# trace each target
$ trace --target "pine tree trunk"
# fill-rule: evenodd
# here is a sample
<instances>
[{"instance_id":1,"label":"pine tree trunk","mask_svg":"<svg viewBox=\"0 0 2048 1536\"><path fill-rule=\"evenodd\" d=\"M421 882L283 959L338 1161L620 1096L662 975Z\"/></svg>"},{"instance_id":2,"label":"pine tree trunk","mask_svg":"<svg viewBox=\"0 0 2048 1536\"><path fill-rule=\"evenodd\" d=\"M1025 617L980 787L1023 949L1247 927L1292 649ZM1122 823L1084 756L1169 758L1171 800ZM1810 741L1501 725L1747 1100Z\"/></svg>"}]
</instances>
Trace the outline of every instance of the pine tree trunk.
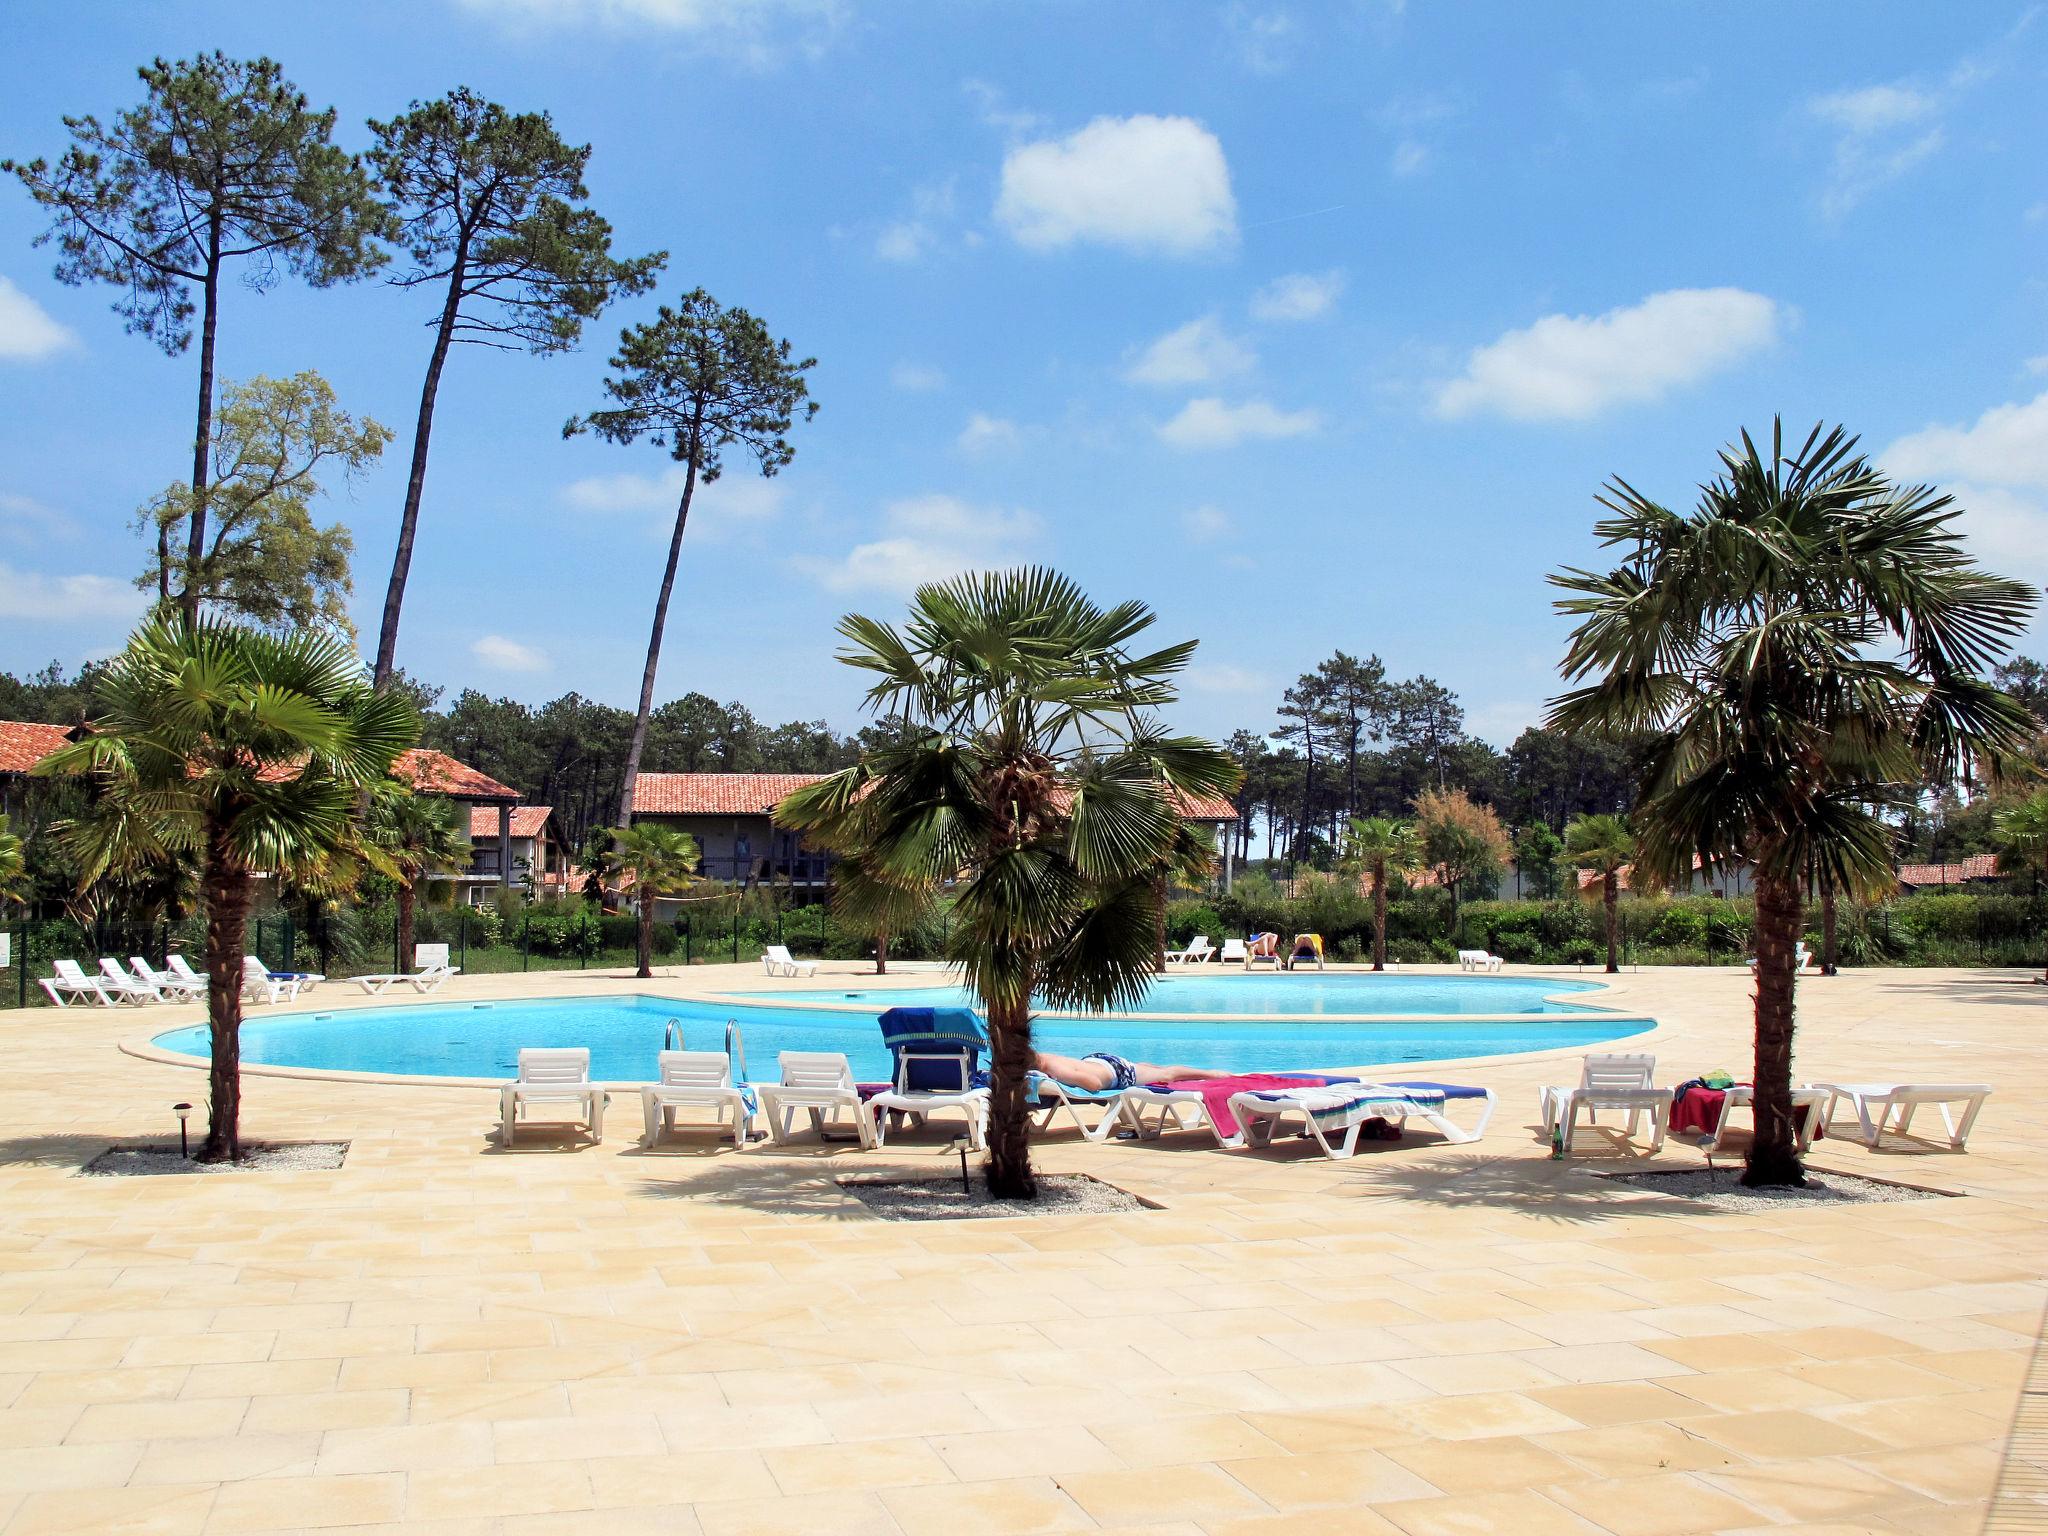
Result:
<instances>
[{"instance_id":1,"label":"pine tree trunk","mask_svg":"<svg viewBox=\"0 0 2048 1536\"><path fill-rule=\"evenodd\" d=\"M1382 861L1374 866L1374 935L1372 968L1376 973L1385 971L1386 953L1387 900L1387 869Z\"/></svg>"},{"instance_id":2,"label":"pine tree trunk","mask_svg":"<svg viewBox=\"0 0 2048 1536\"><path fill-rule=\"evenodd\" d=\"M638 979L651 979L655 902L653 892L643 887L639 894L637 909L638 920L636 935L636 975Z\"/></svg>"},{"instance_id":3,"label":"pine tree trunk","mask_svg":"<svg viewBox=\"0 0 2048 1536\"><path fill-rule=\"evenodd\" d=\"M200 575L204 551L213 407L219 275L221 256L221 229L217 219L210 225L208 260L203 286L199 388L191 484L192 496L182 605L187 621L197 619L200 599Z\"/></svg>"},{"instance_id":4,"label":"pine tree trunk","mask_svg":"<svg viewBox=\"0 0 2048 1536\"><path fill-rule=\"evenodd\" d=\"M1606 974L1619 974L1618 953L1618 879L1616 873L1608 872L1603 877L1603 893L1607 955Z\"/></svg>"},{"instance_id":5,"label":"pine tree trunk","mask_svg":"<svg viewBox=\"0 0 2048 1536\"><path fill-rule=\"evenodd\" d=\"M395 669L395 647L422 497L438 388L459 314L465 261L459 252L451 271L449 285L417 412L412 456L394 561L385 599L373 675L374 686L380 691L386 687Z\"/></svg>"},{"instance_id":6,"label":"pine tree trunk","mask_svg":"<svg viewBox=\"0 0 2048 1536\"><path fill-rule=\"evenodd\" d=\"M202 879L206 914L205 961L207 973L210 1043L209 1119L207 1133L198 1155L199 1161L235 1161L240 1159L239 1124L239 1027L241 1022L245 940L251 896L250 875L230 855L224 828L209 827Z\"/></svg>"},{"instance_id":7,"label":"pine tree trunk","mask_svg":"<svg viewBox=\"0 0 2048 1536\"><path fill-rule=\"evenodd\" d=\"M415 970L415 932L416 888L410 883L400 883L397 892L398 934L399 942L398 968L403 972Z\"/></svg>"},{"instance_id":8,"label":"pine tree trunk","mask_svg":"<svg viewBox=\"0 0 2048 1536\"><path fill-rule=\"evenodd\" d=\"M1028 1113L1025 1091L1027 1076L1034 1060L1027 986L1024 1003L997 1005L985 1003L990 1038L992 1065L992 1095L988 1133L987 1178L991 1194L1000 1199L1035 1200L1037 1191L1029 1154Z\"/></svg>"},{"instance_id":9,"label":"pine tree trunk","mask_svg":"<svg viewBox=\"0 0 2048 1536\"><path fill-rule=\"evenodd\" d=\"M696 454L691 453L653 620L636 716L627 751L616 825L622 829L630 826L638 773L647 735L663 633L696 481Z\"/></svg>"},{"instance_id":10,"label":"pine tree trunk","mask_svg":"<svg viewBox=\"0 0 2048 1536\"><path fill-rule=\"evenodd\" d=\"M1760 869L1755 882L1756 922L1755 1056L1753 1074L1755 1135L1742 1180L1747 1186L1804 1185L1792 1103L1792 1053L1795 1023L1796 948L1802 928L1802 901L1797 881L1779 874L1766 874Z\"/></svg>"}]
</instances>

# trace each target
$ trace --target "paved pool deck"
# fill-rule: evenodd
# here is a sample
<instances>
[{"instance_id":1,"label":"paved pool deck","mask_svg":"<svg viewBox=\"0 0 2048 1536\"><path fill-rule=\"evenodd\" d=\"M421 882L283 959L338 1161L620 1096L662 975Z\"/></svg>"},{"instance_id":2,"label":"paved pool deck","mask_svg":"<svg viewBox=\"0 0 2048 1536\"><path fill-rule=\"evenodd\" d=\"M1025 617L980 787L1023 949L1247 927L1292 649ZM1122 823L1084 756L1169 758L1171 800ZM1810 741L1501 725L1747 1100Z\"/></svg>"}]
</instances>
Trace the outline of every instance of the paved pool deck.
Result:
<instances>
[{"instance_id":1,"label":"paved pool deck","mask_svg":"<svg viewBox=\"0 0 2048 1536\"><path fill-rule=\"evenodd\" d=\"M1496 1088L1502 1106L1485 1141L1455 1148L1422 1133L1332 1164L1302 1144L1233 1154L1194 1134L1141 1145L1044 1140L1043 1168L1094 1173L1163 1206L1135 1214L884 1224L832 1182L847 1171L943 1169L944 1137L900 1142L878 1155L833 1148L738 1153L706 1133L642 1152L636 1104L617 1102L602 1146L537 1133L508 1154L492 1144L496 1100L487 1090L247 1076L245 1136L349 1141L340 1171L110 1181L75 1176L104 1147L165 1136L175 1099L204 1100L202 1076L118 1048L200 1016L188 1007L0 1013L0 1533L56 1532L785 1533L1147 1532L1151 1536L1299 1531L1679 1533L1756 1530L1974 1532L1982 1528L2048 1294L2048 990L2017 971L1867 971L1800 983L1802 1078L1986 1080L1999 1087L1963 1156L1940 1144L1823 1142L1815 1165L1938 1188L1962 1198L1732 1214L1601 1180L1598 1172L1652 1164L1606 1147L1559 1165L1535 1131L1536 1086L1577 1076L1576 1053L1400 1074L1455 1075ZM1748 1059L1748 973L1730 968L1623 975L1607 1002L1654 1018L1662 1082ZM444 1000L609 991L766 990L758 968L703 967L647 983L589 972L457 979ZM1674 1143L1653 1166L1699 1167L1699 1152ZM327 987L321 1006L381 1004Z\"/></svg>"}]
</instances>

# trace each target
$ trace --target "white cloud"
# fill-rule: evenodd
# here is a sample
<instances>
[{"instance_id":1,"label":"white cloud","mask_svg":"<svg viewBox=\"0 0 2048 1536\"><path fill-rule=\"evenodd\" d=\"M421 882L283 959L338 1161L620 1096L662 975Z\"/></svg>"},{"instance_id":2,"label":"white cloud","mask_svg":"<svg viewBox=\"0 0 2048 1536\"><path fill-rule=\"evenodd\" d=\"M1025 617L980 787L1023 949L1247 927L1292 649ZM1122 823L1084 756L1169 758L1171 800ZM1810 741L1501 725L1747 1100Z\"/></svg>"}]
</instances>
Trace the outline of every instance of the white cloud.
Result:
<instances>
[{"instance_id":1,"label":"white cloud","mask_svg":"<svg viewBox=\"0 0 2048 1536\"><path fill-rule=\"evenodd\" d=\"M1970 426L1934 425L1898 439L1880 455L1883 463L1892 474L1911 481L1967 480L1986 484L2048 490L2048 392L2026 403L2002 405L1983 412Z\"/></svg>"},{"instance_id":2,"label":"white cloud","mask_svg":"<svg viewBox=\"0 0 2048 1536\"><path fill-rule=\"evenodd\" d=\"M1248 347L1225 332L1215 315L1200 317L1160 336L1131 358L1123 376L1129 382L1163 386L1183 386L1211 383L1252 369L1257 359Z\"/></svg>"},{"instance_id":3,"label":"white cloud","mask_svg":"<svg viewBox=\"0 0 2048 1536\"><path fill-rule=\"evenodd\" d=\"M962 90L973 103L983 122L1014 139L1040 131L1046 122L1041 114L1013 106L1002 91L985 80L970 78L962 81Z\"/></svg>"},{"instance_id":4,"label":"white cloud","mask_svg":"<svg viewBox=\"0 0 2048 1536\"><path fill-rule=\"evenodd\" d=\"M1403 139L1397 142L1389 157L1389 170L1395 177L1404 179L1416 176L1428 169L1433 157L1433 152L1429 146L1416 139Z\"/></svg>"},{"instance_id":5,"label":"white cloud","mask_svg":"<svg viewBox=\"0 0 2048 1536\"><path fill-rule=\"evenodd\" d=\"M51 538L70 538L78 532L77 525L66 514L28 497L10 493L0 493L0 535L15 543L38 543Z\"/></svg>"},{"instance_id":6,"label":"white cloud","mask_svg":"<svg viewBox=\"0 0 2048 1536\"><path fill-rule=\"evenodd\" d=\"M965 571L988 569L1016 562L1039 537L1043 528L1035 513L979 506L949 495L929 494L891 502L883 511L881 538L859 544L839 557L793 556L790 565L828 590L840 593L867 591L906 596L925 583L946 580Z\"/></svg>"},{"instance_id":7,"label":"white cloud","mask_svg":"<svg viewBox=\"0 0 2048 1536\"><path fill-rule=\"evenodd\" d=\"M654 476L627 472L587 477L570 482L560 490L561 500L574 510L589 515L628 515L642 520L650 537L665 539L672 533L675 512L685 484L685 470L674 466ZM778 517L787 499L782 480L735 473L698 487L693 497L688 535L715 540Z\"/></svg>"},{"instance_id":8,"label":"white cloud","mask_svg":"<svg viewBox=\"0 0 2048 1536\"><path fill-rule=\"evenodd\" d=\"M1103 116L1064 138L1040 140L1013 148L1005 158L995 214L1018 242L1033 249L1051 250L1092 241L1133 251L1188 256L1231 246L1237 236L1236 207L1222 146L1207 128L1189 117L1138 115L1122 118Z\"/></svg>"},{"instance_id":9,"label":"white cloud","mask_svg":"<svg viewBox=\"0 0 2048 1536\"><path fill-rule=\"evenodd\" d=\"M1472 352L1462 375L1438 388L1435 405L1438 414L1452 419L1486 411L1519 420L1586 420L1613 406L1656 399L1673 388L1716 373L1773 344L1787 312L1772 299L1743 289L1673 289L1597 316L1550 315Z\"/></svg>"},{"instance_id":10,"label":"white cloud","mask_svg":"<svg viewBox=\"0 0 2048 1536\"><path fill-rule=\"evenodd\" d=\"M52 317L33 299L4 276L0 276L0 359L15 361L37 361L77 344L75 335Z\"/></svg>"},{"instance_id":11,"label":"white cloud","mask_svg":"<svg viewBox=\"0 0 2048 1536\"><path fill-rule=\"evenodd\" d=\"M1968 538L1971 552L1987 568L2001 575L2048 585L2048 509L2039 500L2007 488L1953 481L1942 486L1965 511L1954 527Z\"/></svg>"},{"instance_id":12,"label":"white cloud","mask_svg":"<svg viewBox=\"0 0 2048 1536\"><path fill-rule=\"evenodd\" d=\"M504 636L492 634L479 637L469 647L471 655L486 667L501 671L524 673L536 673L546 671L550 664L546 655L537 649Z\"/></svg>"},{"instance_id":13,"label":"white cloud","mask_svg":"<svg viewBox=\"0 0 2048 1536\"><path fill-rule=\"evenodd\" d=\"M1243 695L1273 692L1269 679L1259 672L1232 664L1193 664L1181 675L1185 688L1193 692Z\"/></svg>"},{"instance_id":14,"label":"white cloud","mask_svg":"<svg viewBox=\"0 0 2048 1536\"><path fill-rule=\"evenodd\" d=\"M1290 13L1279 9L1257 9L1242 3L1232 3L1223 12L1223 22L1229 42L1241 63L1254 74L1269 75L1283 72L1292 60L1299 37L1299 28Z\"/></svg>"},{"instance_id":15,"label":"white cloud","mask_svg":"<svg viewBox=\"0 0 2048 1536\"><path fill-rule=\"evenodd\" d=\"M1023 433L1015 422L974 411L956 439L956 448L963 453L976 454L1013 449L1021 443Z\"/></svg>"},{"instance_id":16,"label":"white cloud","mask_svg":"<svg viewBox=\"0 0 2048 1536\"><path fill-rule=\"evenodd\" d=\"M876 238L874 249L877 258L898 263L916 262L937 249L953 222L955 205L954 183L950 180L923 185L912 192L910 213L884 226Z\"/></svg>"},{"instance_id":17,"label":"white cloud","mask_svg":"<svg viewBox=\"0 0 2048 1536\"><path fill-rule=\"evenodd\" d=\"M658 32L728 48L758 62L768 62L779 50L779 42L790 39L811 50L842 21L843 0L455 0L459 7L516 31L584 29L599 25L616 31Z\"/></svg>"},{"instance_id":18,"label":"white cloud","mask_svg":"<svg viewBox=\"0 0 2048 1536\"><path fill-rule=\"evenodd\" d=\"M60 623L87 620L116 620L127 624L139 618L147 605L144 595L129 582L98 574L59 575L19 570L0 561L0 618Z\"/></svg>"},{"instance_id":19,"label":"white cloud","mask_svg":"<svg viewBox=\"0 0 2048 1536\"><path fill-rule=\"evenodd\" d=\"M1253 295L1249 307L1252 317L1264 322L1303 321L1320 317L1333 307L1345 284L1344 274L1336 269L1319 274L1299 273L1285 275L1264 286Z\"/></svg>"},{"instance_id":20,"label":"white cloud","mask_svg":"<svg viewBox=\"0 0 2048 1536\"><path fill-rule=\"evenodd\" d=\"M1283 411L1259 399L1232 405L1212 396L1192 399L1175 417L1158 428L1159 437L1174 447L1184 449L1215 449L1232 447L1245 440L1289 438L1310 434L1320 429L1321 416L1313 410Z\"/></svg>"},{"instance_id":21,"label":"white cloud","mask_svg":"<svg viewBox=\"0 0 2048 1536\"><path fill-rule=\"evenodd\" d=\"M1389 173L1398 178L1415 177L1430 168L1436 158L1432 132L1459 114L1460 108L1450 97L1439 94L1425 94L1393 99L1376 114L1380 126L1393 136L1394 142L1389 157Z\"/></svg>"},{"instance_id":22,"label":"white cloud","mask_svg":"<svg viewBox=\"0 0 2048 1536\"><path fill-rule=\"evenodd\" d=\"M947 377L943 370L935 366L903 361L892 366L890 380L896 389L914 393L935 392L946 388Z\"/></svg>"},{"instance_id":23,"label":"white cloud","mask_svg":"<svg viewBox=\"0 0 2048 1536\"><path fill-rule=\"evenodd\" d=\"M1938 110L1935 99L1922 91L1901 85L1884 84L1836 91L1811 99L1808 107L1814 116L1846 132L1865 135L1926 120Z\"/></svg>"},{"instance_id":24,"label":"white cloud","mask_svg":"<svg viewBox=\"0 0 2048 1536\"><path fill-rule=\"evenodd\" d=\"M1233 532L1233 524L1228 514L1216 506L1205 504L1184 513L1181 520L1187 538L1194 543L1211 543L1223 538Z\"/></svg>"}]
</instances>

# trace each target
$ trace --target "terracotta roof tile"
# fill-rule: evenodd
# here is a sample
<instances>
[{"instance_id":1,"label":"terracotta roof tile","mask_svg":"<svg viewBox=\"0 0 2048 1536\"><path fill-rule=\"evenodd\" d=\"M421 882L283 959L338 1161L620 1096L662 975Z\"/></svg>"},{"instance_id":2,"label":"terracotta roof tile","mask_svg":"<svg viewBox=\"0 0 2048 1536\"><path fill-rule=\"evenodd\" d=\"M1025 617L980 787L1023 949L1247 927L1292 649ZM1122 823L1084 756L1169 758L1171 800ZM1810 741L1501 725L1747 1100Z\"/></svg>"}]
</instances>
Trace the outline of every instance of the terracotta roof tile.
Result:
<instances>
[{"instance_id":1,"label":"terracotta roof tile","mask_svg":"<svg viewBox=\"0 0 2048 1536\"><path fill-rule=\"evenodd\" d=\"M1918 887L1938 886L1998 877L1996 856L1989 854L1975 854L1956 862L1902 865L1897 876L1901 884Z\"/></svg>"},{"instance_id":2,"label":"terracotta roof tile","mask_svg":"<svg viewBox=\"0 0 2048 1536\"><path fill-rule=\"evenodd\" d=\"M63 726L24 722L0 721L0 773L13 774L27 773L42 758L68 741L68 728Z\"/></svg>"},{"instance_id":3,"label":"terracotta roof tile","mask_svg":"<svg viewBox=\"0 0 2048 1536\"><path fill-rule=\"evenodd\" d=\"M443 753L430 749L414 748L401 753L393 764L392 775L411 785L415 790L461 798L518 801L520 792Z\"/></svg>"},{"instance_id":4,"label":"terracotta roof tile","mask_svg":"<svg viewBox=\"0 0 2048 1536\"><path fill-rule=\"evenodd\" d=\"M523 805L511 809L509 835L514 838L527 839L539 837L551 813L551 807ZM499 809L496 805L470 807L469 834L472 840L495 840L498 834Z\"/></svg>"},{"instance_id":5,"label":"terracotta roof tile","mask_svg":"<svg viewBox=\"0 0 2048 1536\"><path fill-rule=\"evenodd\" d=\"M635 814L664 815L764 815L789 794L826 776L813 773L776 774L642 773L637 780L634 799ZM1237 810L1228 799L1216 796L1188 797L1180 814L1192 820L1228 821L1237 819Z\"/></svg>"}]
</instances>

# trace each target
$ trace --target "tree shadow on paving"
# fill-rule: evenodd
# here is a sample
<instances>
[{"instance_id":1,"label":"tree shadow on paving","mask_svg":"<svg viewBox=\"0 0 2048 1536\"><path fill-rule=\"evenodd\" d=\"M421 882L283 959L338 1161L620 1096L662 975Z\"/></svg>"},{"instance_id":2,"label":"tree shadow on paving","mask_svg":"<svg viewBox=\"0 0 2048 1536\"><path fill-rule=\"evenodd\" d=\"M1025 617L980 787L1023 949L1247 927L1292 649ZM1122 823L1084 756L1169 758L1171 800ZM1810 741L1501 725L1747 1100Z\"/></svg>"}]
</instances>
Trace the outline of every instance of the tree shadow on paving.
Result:
<instances>
[{"instance_id":1,"label":"tree shadow on paving","mask_svg":"<svg viewBox=\"0 0 2048 1536\"><path fill-rule=\"evenodd\" d=\"M1923 978L1907 981L1880 981L1876 987L1880 994L1914 1002L1937 1001L1972 1005L2048 1009L2048 986L2042 985L2039 967L2028 970L2015 969L1995 977Z\"/></svg>"},{"instance_id":2,"label":"tree shadow on paving","mask_svg":"<svg viewBox=\"0 0 2048 1536\"><path fill-rule=\"evenodd\" d=\"M74 1133L43 1133L0 1138L0 1166L59 1167L82 1168L85 1163L114 1145L136 1143L150 1139L139 1135L125 1137L109 1132L78 1132Z\"/></svg>"},{"instance_id":3,"label":"tree shadow on paving","mask_svg":"<svg viewBox=\"0 0 2048 1536\"><path fill-rule=\"evenodd\" d=\"M1368 1176L1344 1187L1344 1193L1363 1200L1412 1200L1439 1208L1512 1211L1559 1224L1593 1224L1633 1218L1697 1217L1709 1209L1672 1197L1582 1174L1595 1172L1578 1160L1553 1180L1532 1174L1528 1161L1476 1154L1464 1154L1420 1164L1375 1159ZM1648 1159L1601 1160L1599 1171L1649 1169Z\"/></svg>"},{"instance_id":4,"label":"tree shadow on paving","mask_svg":"<svg viewBox=\"0 0 2048 1536\"><path fill-rule=\"evenodd\" d=\"M712 1167L705 1176L683 1181L643 1180L637 1189L642 1198L698 1200L711 1205L738 1207L770 1216L795 1216L843 1221L874 1220L862 1201L840 1189L837 1183L806 1171L799 1178L777 1179L766 1176L769 1171L760 1163Z\"/></svg>"}]
</instances>

